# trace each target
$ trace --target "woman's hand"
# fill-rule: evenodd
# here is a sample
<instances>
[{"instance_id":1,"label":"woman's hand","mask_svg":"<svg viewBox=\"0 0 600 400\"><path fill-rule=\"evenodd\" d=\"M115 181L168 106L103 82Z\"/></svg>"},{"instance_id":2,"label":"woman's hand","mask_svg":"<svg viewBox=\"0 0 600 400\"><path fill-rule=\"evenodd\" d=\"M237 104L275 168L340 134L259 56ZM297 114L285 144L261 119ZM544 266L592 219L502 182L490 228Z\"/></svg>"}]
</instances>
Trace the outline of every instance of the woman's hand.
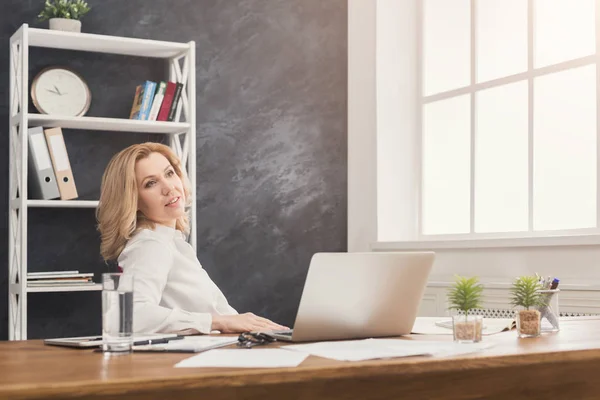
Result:
<instances>
[{"instance_id":1,"label":"woman's hand","mask_svg":"<svg viewBox=\"0 0 600 400\"><path fill-rule=\"evenodd\" d=\"M252 313L243 313L245 314L229 315L213 315L212 324L212 329L221 331L223 333L238 333L250 331L261 331L286 330L290 328L275 323L265 318L257 316Z\"/></svg>"}]
</instances>

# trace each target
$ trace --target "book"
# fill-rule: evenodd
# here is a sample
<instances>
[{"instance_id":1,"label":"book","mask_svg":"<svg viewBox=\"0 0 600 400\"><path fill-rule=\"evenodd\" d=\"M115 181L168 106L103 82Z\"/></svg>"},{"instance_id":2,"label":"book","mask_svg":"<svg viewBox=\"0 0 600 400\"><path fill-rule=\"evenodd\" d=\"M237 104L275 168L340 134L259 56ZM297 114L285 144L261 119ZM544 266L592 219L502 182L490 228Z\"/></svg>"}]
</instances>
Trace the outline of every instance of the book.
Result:
<instances>
[{"instance_id":1,"label":"book","mask_svg":"<svg viewBox=\"0 0 600 400\"><path fill-rule=\"evenodd\" d=\"M421 334L442 335L447 334L452 335L453 333L452 318L428 317L417 317L411 332L414 334ZM491 335L510 330L516 328L516 321L511 318L483 318L482 323L483 324L482 331L482 335Z\"/></svg>"},{"instance_id":2,"label":"book","mask_svg":"<svg viewBox=\"0 0 600 400\"><path fill-rule=\"evenodd\" d=\"M161 81L158 85L155 93L150 112L148 118L149 121L156 121L163 101L166 88L166 81Z\"/></svg>"},{"instance_id":3,"label":"book","mask_svg":"<svg viewBox=\"0 0 600 400\"><path fill-rule=\"evenodd\" d=\"M167 119L167 121L174 121L179 102L180 102L182 92L183 88L183 84L178 82L176 85L175 91L172 103L170 107L169 112Z\"/></svg>"},{"instance_id":4,"label":"book","mask_svg":"<svg viewBox=\"0 0 600 400\"><path fill-rule=\"evenodd\" d=\"M59 279L46 279L32 280L34 281L29 280L28 285L37 285L58 284L77 284L94 283L88 278L75 279L65 278Z\"/></svg>"},{"instance_id":5,"label":"book","mask_svg":"<svg viewBox=\"0 0 600 400\"><path fill-rule=\"evenodd\" d=\"M155 93L156 83L152 81L146 81L143 85L143 97L138 120L148 120L151 104Z\"/></svg>"},{"instance_id":6,"label":"book","mask_svg":"<svg viewBox=\"0 0 600 400\"><path fill-rule=\"evenodd\" d=\"M93 277L94 273L82 273L80 274L49 274L29 275L29 273L27 277L28 281L46 280L50 279L54 280L75 279L88 279Z\"/></svg>"},{"instance_id":7,"label":"book","mask_svg":"<svg viewBox=\"0 0 600 400\"><path fill-rule=\"evenodd\" d=\"M176 83L170 81L166 83L166 88L163 100L157 117L157 121L167 121L169 113L174 96L176 87Z\"/></svg>"},{"instance_id":8,"label":"book","mask_svg":"<svg viewBox=\"0 0 600 400\"><path fill-rule=\"evenodd\" d=\"M139 113L141 108L143 95L142 97L142 90L143 86L142 85L138 85L137 87L136 85L136 90L133 103L132 108L130 112L130 119L139 119Z\"/></svg>"},{"instance_id":9,"label":"book","mask_svg":"<svg viewBox=\"0 0 600 400\"><path fill-rule=\"evenodd\" d=\"M180 98L177 103L176 108L174 119L174 121L180 121L181 111L182 111L183 101L185 93L185 91L184 93L185 87L182 87Z\"/></svg>"},{"instance_id":10,"label":"book","mask_svg":"<svg viewBox=\"0 0 600 400\"><path fill-rule=\"evenodd\" d=\"M198 353L234 344L238 342L237 337L225 337L201 335L203 336L185 336L183 340L169 341L167 343L161 344L135 345L134 342L133 351L137 352L188 353Z\"/></svg>"},{"instance_id":11,"label":"book","mask_svg":"<svg viewBox=\"0 0 600 400\"><path fill-rule=\"evenodd\" d=\"M27 276L30 277L30 276L49 275L58 275L69 274L69 275L73 274L77 274L80 272L77 270L69 270L67 271L54 271L34 272L28 272Z\"/></svg>"},{"instance_id":12,"label":"book","mask_svg":"<svg viewBox=\"0 0 600 400\"><path fill-rule=\"evenodd\" d=\"M42 283L28 282L27 285L29 287L63 287L86 286L92 286L96 285L96 283L92 281L88 281L90 282L70 282L64 283L60 282Z\"/></svg>"}]
</instances>

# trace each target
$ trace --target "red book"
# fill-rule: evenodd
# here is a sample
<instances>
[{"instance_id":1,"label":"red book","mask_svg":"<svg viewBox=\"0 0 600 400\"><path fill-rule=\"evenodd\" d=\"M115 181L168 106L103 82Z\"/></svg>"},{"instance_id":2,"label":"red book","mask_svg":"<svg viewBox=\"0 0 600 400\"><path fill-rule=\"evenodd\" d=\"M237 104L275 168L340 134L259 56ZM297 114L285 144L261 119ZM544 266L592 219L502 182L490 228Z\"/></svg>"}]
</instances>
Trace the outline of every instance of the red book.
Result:
<instances>
[{"instance_id":1,"label":"red book","mask_svg":"<svg viewBox=\"0 0 600 400\"><path fill-rule=\"evenodd\" d=\"M175 94L176 87L176 83L169 81L167 85L163 101L161 105L160 110L157 117L157 121L167 121L172 102Z\"/></svg>"},{"instance_id":2,"label":"red book","mask_svg":"<svg viewBox=\"0 0 600 400\"><path fill-rule=\"evenodd\" d=\"M183 84L181 83L176 83L176 87L175 92L170 110L168 116L167 120L170 121L174 121L176 112L178 107L178 102L180 101L183 88Z\"/></svg>"}]
</instances>

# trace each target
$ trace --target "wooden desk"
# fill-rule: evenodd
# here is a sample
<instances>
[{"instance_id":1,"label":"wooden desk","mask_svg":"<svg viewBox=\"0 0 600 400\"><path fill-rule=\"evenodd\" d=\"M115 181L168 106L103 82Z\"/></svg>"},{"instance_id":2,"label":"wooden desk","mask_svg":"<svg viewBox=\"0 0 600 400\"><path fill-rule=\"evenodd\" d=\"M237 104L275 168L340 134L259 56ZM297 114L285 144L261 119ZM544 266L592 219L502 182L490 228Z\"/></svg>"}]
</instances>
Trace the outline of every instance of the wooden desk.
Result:
<instances>
[{"instance_id":1,"label":"wooden desk","mask_svg":"<svg viewBox=\"0 0 600 400\"><path fill-rule=\"evenodd\" d=\"M598 372L600 365L600 319L563 321L559 334L545 335L537 339L517 339L515 331L484 337L485 341L495 343L494 347L479 353L455 358L437 358L417 357L361 362L341 362L309 356L298 368L253 370L241 369L204 369L172 368L175 363L189 356L184 354L157 354L139 353L111 358L91 351L44 346L41 341L0 342L0 398L18 399L67 398L186 399L313 399L324 398L347 399L498 399L597 399L600 395ZM405 340L451 340L450 336L412 336Z\"/></svg>"}]
</instances>

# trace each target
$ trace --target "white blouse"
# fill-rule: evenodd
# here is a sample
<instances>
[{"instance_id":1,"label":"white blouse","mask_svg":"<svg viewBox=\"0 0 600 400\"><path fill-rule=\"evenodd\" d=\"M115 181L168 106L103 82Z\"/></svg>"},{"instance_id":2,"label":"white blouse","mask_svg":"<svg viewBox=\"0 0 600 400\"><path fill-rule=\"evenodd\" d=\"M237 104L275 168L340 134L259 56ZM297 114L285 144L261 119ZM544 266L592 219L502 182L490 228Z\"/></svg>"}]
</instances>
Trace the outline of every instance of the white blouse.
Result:
<instances>
[{"instance_id":1,"label":"white blouse","mask_svg":"<svg viewBox=\"0 0 600 400\"><path fill-rule=\"evenodd\" d=\"M172 332L183 332L195 329L201 333L207 334L211 332L212 314L228 315L237 314L237 311L230 306L222 292L210 278L199 262L191 245L185 241L183 233L175 229L157 224L155 230L143 229L129 240L118 259L118 264L122 269L124 274L134 274L134 297L133 330L137 333Z\"/></svg>"}]
</instances>

